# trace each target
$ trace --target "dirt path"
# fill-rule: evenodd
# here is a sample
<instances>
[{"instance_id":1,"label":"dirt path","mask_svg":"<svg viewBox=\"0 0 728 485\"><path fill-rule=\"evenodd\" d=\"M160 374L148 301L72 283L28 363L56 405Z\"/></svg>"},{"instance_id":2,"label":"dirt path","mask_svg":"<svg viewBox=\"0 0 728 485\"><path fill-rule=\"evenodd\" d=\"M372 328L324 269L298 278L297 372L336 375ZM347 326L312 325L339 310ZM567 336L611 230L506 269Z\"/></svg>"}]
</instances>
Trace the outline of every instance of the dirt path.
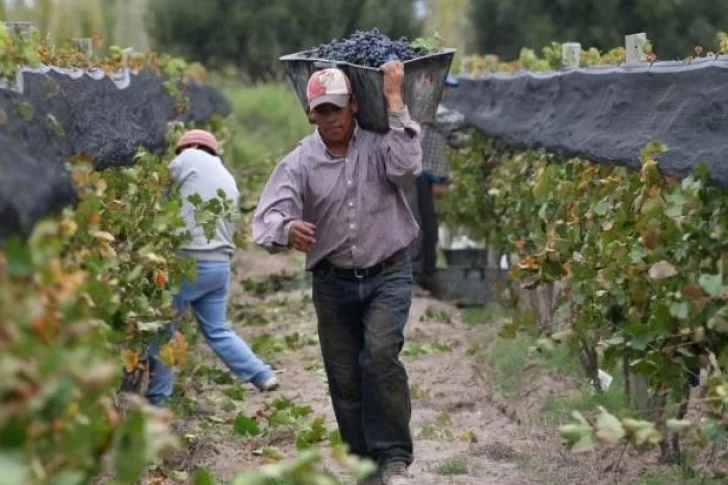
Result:
<instances>
[{"instance_id":1,"label":"dirt path","mask_svg":"<svg viewBox=\"0 0 728 485\"><path fill-rule=\"evenodd\" d=\"M308 289L286 289L297 282L284 279L277 282L282 291L256 298L251 293L264 290L263 283L251 285L249 279L287 271L300 275L301 261L287 256L271 256L257 253L240 254L237 260L231 319L237 331L277 369L282 386L276 393L262 394L247 384L242 397L240 389L205 345L198 345L192 353L195 358L180 407L189 411L179 425L188 445L170 460L171 468L190 473L198 467L207 467L219 480L228 480L240 472L270 461L274 455L295 456L296 441L318 415L324 418L327 433L336 429L315 331L315 319ZM416 460L411 469L418 485L440 484L517 485L543 483L529 470L527 450L533 448L517 425L487 395L487 387L475 369L470 350L474 335L472 329L460 321L455 308L422 296L415 296L407 331L407 342L403 352L413 394L412 430L415 437ZM259 422L267 422L273 412L271 405L283 409L264 433L247 436L235 431L237 416L257 417ZM293 421L280 418L291 413L306 415ZM304 408L294 412L293 407L310 406L310 414ZM327 446L325 439L315 446Z\"/></svg>"}]
</instances>

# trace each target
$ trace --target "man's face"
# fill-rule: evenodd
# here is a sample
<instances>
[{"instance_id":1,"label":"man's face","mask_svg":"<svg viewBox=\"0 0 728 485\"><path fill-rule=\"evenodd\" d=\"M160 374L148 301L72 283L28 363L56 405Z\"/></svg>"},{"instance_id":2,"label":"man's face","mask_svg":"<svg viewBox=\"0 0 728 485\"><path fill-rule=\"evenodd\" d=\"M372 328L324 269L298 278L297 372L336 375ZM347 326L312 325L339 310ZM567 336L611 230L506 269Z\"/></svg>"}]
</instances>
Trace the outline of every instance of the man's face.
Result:
<instances>
[{"instance_id":1,"label":"man's face","mask_svg":"<svg viewBox=\"0 0 728 485\"><path fill-rule=\"evenodd\" d=\"M314 124L316 124L324 141L331 144L343 144L349 141L354 125L354 116L357 111L357 107L356 103L353 99L346 107L341 108L333 104L324 104L317 107L310 112L310 117Z\"/></svg>"}]
</instances>

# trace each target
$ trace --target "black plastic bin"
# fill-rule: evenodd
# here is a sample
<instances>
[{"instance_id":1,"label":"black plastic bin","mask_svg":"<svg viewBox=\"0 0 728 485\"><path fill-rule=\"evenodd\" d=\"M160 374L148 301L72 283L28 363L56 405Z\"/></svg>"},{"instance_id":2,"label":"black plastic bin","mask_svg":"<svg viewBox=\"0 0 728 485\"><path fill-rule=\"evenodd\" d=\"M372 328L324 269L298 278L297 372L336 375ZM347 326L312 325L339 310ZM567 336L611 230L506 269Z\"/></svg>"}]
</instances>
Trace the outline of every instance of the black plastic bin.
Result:
<instances>
[{"instance_id":1,"label":"black plastic bin","mask_svg":"<svg viewBox=\"0 0 728 485\"><path fill-rule=\"evenodd\" d=\"M284 56L279 59L284 62L290 80L304 110L307 110L306 89L308 80L313 72L328 67L337 67L343 70L350 78L353 90L358 100L358 109L357 120L364 129L385 134L389 129L386 101L382 91L382 74L379 69L355 65L349 63L319 59L307 56L313 51L310 50ZM429 55L404 62L405 68L404 98L412 118L418 122L430 121L435 117L449 70L456 50L448 48Z\"/></svg>"},{"instance_id":2,"label":"black plastic bin","mask_svg":"<svg viewBox=\"0 0 728 485\"><path fill-rule=\"evenodd\" d=\"M466 248L464 249L447 249L443 250L446 261L448 267L475 267L484 268L488 267L488 249L470 248Z\"/></svg>"},{"instance_id":3,"label":"black plastic bin","mask_svg":"<svg viewBox=\"0 0 728 485\"><path fill-rule=\"evenodd\" d=\"M439 300L450 302L462 306L480 306L492 303L502 303L506 298L506 293L509 289L509 279L507 270L479 267L450 267L446 268L438 268L435 274L432 294Z\"/></svg>"}]
</instances>

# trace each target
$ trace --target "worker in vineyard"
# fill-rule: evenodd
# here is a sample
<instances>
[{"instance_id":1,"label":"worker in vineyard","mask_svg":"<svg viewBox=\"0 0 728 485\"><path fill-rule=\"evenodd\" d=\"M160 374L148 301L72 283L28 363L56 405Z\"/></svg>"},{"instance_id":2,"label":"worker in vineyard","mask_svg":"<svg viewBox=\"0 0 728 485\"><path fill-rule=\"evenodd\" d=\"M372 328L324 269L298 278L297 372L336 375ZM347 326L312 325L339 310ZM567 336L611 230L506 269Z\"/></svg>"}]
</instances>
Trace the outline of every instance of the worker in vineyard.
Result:
<instances>
[{"instance_id":1,"label":"worker in vineyard","mask_svg":"<svg viewBox=\"0 0 728 485\"><path fill-rule=\"evenodd\" d=\"M395 485L409 484L408 467L413 459L413 444L410 429L411 405L407 373L399 357L404 341L404 329L410 312L412 289L412 271L407 247L417 235L418 226L405 200L404 190L414 183L421 170L420 126L411 119L403 98L404 65L399 61L390 61L382 66L384 95L387 101L390 130L386 135L370 132L357 125L355 118L358 106L349 79L340 69L330 68L315 72L308 81L307 96L310 120L318 127L277 165L263 191L253 221L253 240L272 252L293 248L306 253L306 268L313 273L313 299L318 321L318 332L333 406L342 437L354 454L372 459L379 464L378 476L368 478L364 483Z\"/></svg>"},{"instance_id":2,"label":"worker in vineyard","mask_svg":"<svg viewBox=\"0 0 728 485\"><path fill-rule=\"evenodd\" d=\"M422 139L423 169L415 184L407 192L408 202L420 227L419 237L409 246L415 282L422 288L428 291L433 291L436 268L439 223L437 217L435 198L444 195L450 182L450 168L446 153L446 147L460 148L469 139L462 129L466 126L463 114L439 105L435 119L422 124L423 135ZM455 88L460 84L456 78L447 76L443 97L447 95L449 89Z\"/></svg>"},{"instance_id":3,"label":"worker in vineyard","mask_svg":"<svg viewBox=\"0 0 728 485\"><path fill-rule=\"evenodd\" d=\"M213 134L202 130L190 130L183 134L176 147L176 155L169 167L182 199L182 211L188 231L193 238L182 245L182 255L194 259L196 267L196 279L183 281L179 293L174 296L174 304L180 317L192 306L199 326L207 342L235 376L244 382L250 382L262 391L270 391L278 388L278 381L271 368L253 353L247 344L228 325L226 316L231 268L231 259L235 249L233 238L235 229L231 218L220 216L215 222L215 230L212 239L208 238L195 216L195 206L187 199L194 194L199 195L204 200L212 200L222 189L232 208L238 208L239 195L234 178L225 167L217 152L218 143ZM173 388L173 373L157 355L162 342L156 342L151 351L150 368L150 380L146 397L152 404L161 405L171 396ZM175 332L177 322L173 322L171 332ZM163 333L169 335L169 328Z\"/></svg>"}]
</instances>

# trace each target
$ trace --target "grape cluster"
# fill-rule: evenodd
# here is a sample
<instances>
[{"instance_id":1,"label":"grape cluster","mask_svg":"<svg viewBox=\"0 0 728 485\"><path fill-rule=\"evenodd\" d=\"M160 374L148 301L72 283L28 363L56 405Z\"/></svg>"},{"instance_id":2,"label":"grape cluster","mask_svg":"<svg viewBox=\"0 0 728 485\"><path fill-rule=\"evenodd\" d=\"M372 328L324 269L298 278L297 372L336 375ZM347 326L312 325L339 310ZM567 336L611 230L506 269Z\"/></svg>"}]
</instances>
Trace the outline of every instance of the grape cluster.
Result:
<instances>
[{"instance_id":1,"label":"grape cluster","mask_svg":"<svg viewBox=\"0 0 728 485\"><path fill-rule=\"evenodd\" d=\"M321 45L313 50L309 55L315 58L333 61L346 62L362 66L373 67L378 67L391 60L407 61L423 55L427 53L426 49L420 48L413 48L407 38L403 37L398 40L393 40L377 28L366 31L357 30L347 38L342 40L333 39L330 43Z\"/></svg>"}]
</instances>

